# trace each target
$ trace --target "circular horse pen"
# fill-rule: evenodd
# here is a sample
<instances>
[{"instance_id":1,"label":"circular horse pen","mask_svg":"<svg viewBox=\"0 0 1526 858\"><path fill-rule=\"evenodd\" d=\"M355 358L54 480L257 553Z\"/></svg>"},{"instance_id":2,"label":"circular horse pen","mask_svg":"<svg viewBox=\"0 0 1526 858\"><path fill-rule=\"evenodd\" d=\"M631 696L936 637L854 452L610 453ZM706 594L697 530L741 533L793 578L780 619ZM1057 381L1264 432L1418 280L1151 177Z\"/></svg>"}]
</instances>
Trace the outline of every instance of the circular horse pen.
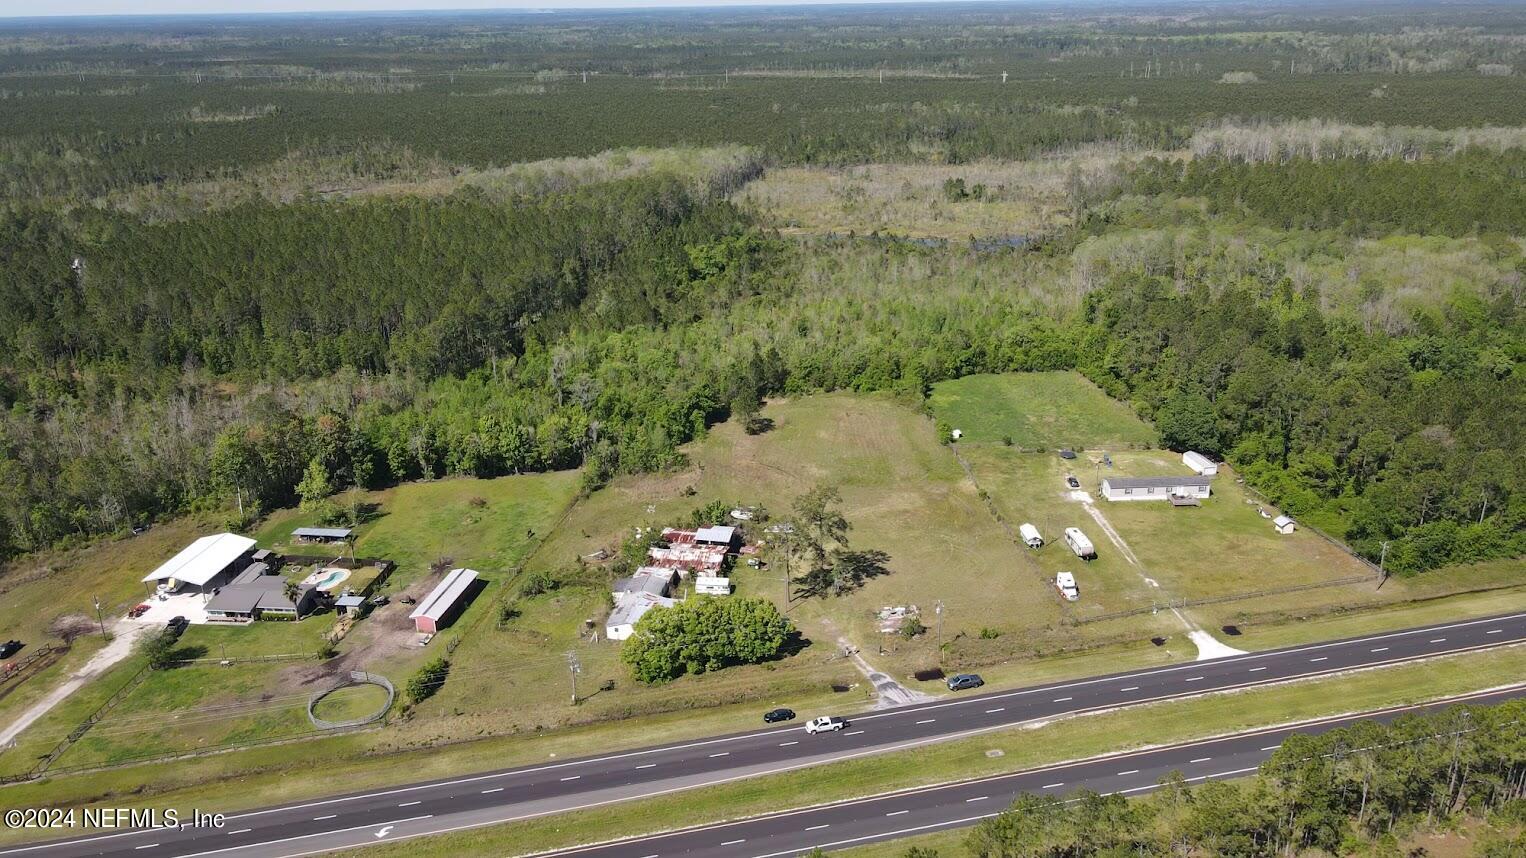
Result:
<instances>
[{"instance_id":1,"label":"circular horse pen","mask_svg":"<svg viewBox=\"0 0 1526 858\"><path fill-rule=\"evenodd\" d=\"M386 677L362 671L352 671L348 679L317 693L310 698L307 705L307 715L311 723L319 729L335 729L355 727L371 723L383 718L395 700L395 688ZM342 690L372 685L383 690L386 699L375 710L362 716L337 719L320 718L316 711L320 703L326 699L332 700L331 696Z\"/></svg>"}]
</instances>

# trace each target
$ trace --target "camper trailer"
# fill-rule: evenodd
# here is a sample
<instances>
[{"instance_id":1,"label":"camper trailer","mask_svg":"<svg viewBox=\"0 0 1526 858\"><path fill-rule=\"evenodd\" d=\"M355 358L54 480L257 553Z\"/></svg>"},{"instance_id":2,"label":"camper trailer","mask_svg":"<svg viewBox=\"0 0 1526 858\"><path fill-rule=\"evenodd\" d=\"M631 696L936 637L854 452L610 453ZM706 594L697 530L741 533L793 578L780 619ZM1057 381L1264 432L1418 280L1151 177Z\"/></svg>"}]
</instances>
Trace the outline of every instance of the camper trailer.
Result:
<instances>
[{"instance_id":1,"label":"camper trailer","mask_svg":"<svg viewBox=\"0 0 1526 858\"><path fill-rule=\"evenodd\" d=\"M1080 529L1073 527L1065 528L1064 534L1066 543L1077 557L1086 560L1094 559L1097 555L1093 544Z\"/></svg>"},{"instance_id":2,"label":"camper trailer","mask_svg":"<svg viewBox=\"0 0 1526 858\"><path fill-rule=\"evenodd\" d=\"M1030 523L1023 523L1020 527L1019 531L1023 542L1030 548L1039 548L1043 546L1044 541L1040 533L1034 525Z\"/></svg>"},{"instance_id":3,"label":"camper trailer","mask_svg":"<svg viewBox=\"0 0 1526 858\"><path fill-rule=\"evenodd\" d=\"M1062 571L1057 574L1055 581L1055 586L1065 600L1070 601L1077 601L1079 598L1079 591L1073 573Z\"/></svg>"}]
</instances>

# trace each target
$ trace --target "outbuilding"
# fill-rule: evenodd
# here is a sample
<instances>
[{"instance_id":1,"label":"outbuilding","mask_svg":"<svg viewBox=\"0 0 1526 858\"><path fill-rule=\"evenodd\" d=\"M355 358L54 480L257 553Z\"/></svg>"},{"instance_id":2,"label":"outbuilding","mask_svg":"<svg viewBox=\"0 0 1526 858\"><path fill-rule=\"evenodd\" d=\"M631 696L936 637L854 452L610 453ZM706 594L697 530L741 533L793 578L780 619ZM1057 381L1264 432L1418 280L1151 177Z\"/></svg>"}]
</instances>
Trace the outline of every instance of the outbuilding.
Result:
<instances>
[{"instance_id":1,"label":"outbuilding","mask_svg":"<svg viewBox=\"0 0 1526 858\"><path fill-rule=\"evenodd\" d=\"M475 570L460 568L453 570L421 601L408 617L414 621L418 633L436 634L440 629L448 626L469 600L469 595L474 589L479 574Z\"/></svg>"},{"instance_id":2,"label":"outbuilding","mask_svg":"<svg viewBox=\"0 0 1526 858\"><path fill-rule=\"evenodd\" d=\"M346 542L351 538L353 531L349 528L309 527L299 527L294 530L292 534L293 539L304 542L327 543Z\"/></svg>"},{"instance_id":3,"label":"outbuilding","mask_svg":"<svg viewBox=\"0 0 1526 858\"><path fill-rule=\"evenodd\" d=\"M727 525L719 525L698 528L695 532L693 541L697 545L732 548L736 538L736 527Z\"/></svg>"},{"instance_id":4,"label":"outbuilding","mask_svg":"<svg viewBox=\"0 0 1526 858\"><path fill-rule=\"evenodd\" d=\"M256 543L253 539L230 533L222 533L199 538L156 569L142 578L142 582L157 582L162 590L170 592L187 589L199 592L208 593L224 584L243 568Z\"/></svg>"},{"instance_id":5,"label":"outbuilding","mask_svg":"<svg viewBox=\"0 0 1526 858\"><path fill-rule=\"evenodd\" d=\"M1273 519L1273 525L1275 530L1280 534L1292 534L1296 529L1296 521L1290 517L1285 515L1280 515Z\"/></svg>"},{"instance_id":6,"label":"outbuilding","mask_svg":"<svg viewBox=\"0 0 1526 858\"><path fill-rule=\"evenodd\" d=\"M1182 462L1200 476L1212 476L1217 474L1217 464L1204 455L1193 451L1186 451L1182 457Z\"/></svg>"},{"instance_id":7,"label":"outbuilding","mask_svg":"<svg viewBox=\"0 0 1526 858\"><path fill-rule=\"evenodd\" d=\"M730 578L717 576L698 575L695 580L695 586L696 592L706 595L714 595L723 596L730 595L732 591Z\"/></svg>"},{"instance_id":8,"label":"outbuilding","mask_svg":"<svg viewBox=\"0 0 1526 858\"><path fill-rule=\"evenodd\" d=\"M1044 545L1044 541L1039 531L1033 524L1024 522L1020 525L1019 532L1023 542L1030 548L1039 548Z\"/></svg>"},{"instance_id":9,"label":"outbuilding","mask_svg":"<svg viewBox=\"0 0 1526 858\"><path fill-rule=\"evenodd\" d=\"M1109 501L1168 500L1175 496L1201 499L1208 498L1211 493L1211 476L1118 477L1104 477L1101 486L1102 495Z\"/></svg>"},{"instance_id":10,"label":"outbuilding","mask_svg":"<svg viewBox=\"0 0 1526 858\"><path fill-rule=\"evenodd\" d=\"M655 608L664 607L671 607L676 603L673 599L641 593L626 595L618 599L606 622L606 637L610 640L626 640L634 633L634 627L646 613Z\"/></svg>"}]
</instances>

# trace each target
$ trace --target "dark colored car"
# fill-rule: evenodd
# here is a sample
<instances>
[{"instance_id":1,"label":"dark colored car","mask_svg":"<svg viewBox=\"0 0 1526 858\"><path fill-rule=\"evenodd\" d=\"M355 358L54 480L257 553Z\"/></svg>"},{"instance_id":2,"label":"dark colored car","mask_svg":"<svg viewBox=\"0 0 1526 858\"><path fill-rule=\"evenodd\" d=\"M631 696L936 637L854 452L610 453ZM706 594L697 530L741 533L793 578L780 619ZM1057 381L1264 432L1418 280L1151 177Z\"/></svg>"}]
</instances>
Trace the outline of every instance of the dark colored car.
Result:
<instances>
[{"instance_id":1,"label":"dark colored car","mask_svg":"<svg viewBox=\"0 0 1526 858\"><path fill-rule=\"evenodd\" d=\"M959 674L947 678L947 687L952 691L963 690L973 688L978 688L984 684L983 680L979 675L973 674Z\"/></svg>"},{"instance_id":2,"label":"dark colored car","mask_svg":"<svg viewBox=\"0 0 1526 858\"><path fill-rule=\"evenodd\" d=\"M178 637L188 628L189 624L188 620L183 616L176 616L167 622L165 630Z\"/></svg>"},{"instance_id":3,"label":"dark colored car","mask_svg":"<svg viewBox=\"0 0 1526 858\"><path fill-rule=\"evenodd\" d=\"M796 717L796 713L792 710L787 708L777 708L764 714L763 719L766 723L777 723L792 720Z\"/></svg>"},{"instance_id":4,"label":"dark colored car","mask_svg":"<svg viewBox=\"0 0 1526 858\"><path fill-rule=\"evenodd\" d=\"M1062 449L1059 451L1059 455L1062 459L1071 460L1078 458L1073 450L1067 449Z\"/></svg>"},{"instance_id":5,"label":"dark colored car","mask_svg":"<svg viewBox=\"0 0 1526 858\"><path fill-rule=\"evenodd\" d=\"M1066 479L1067 485L1072 488L1080 488L1080 481L1074 476L1067 476Z\"/></svg>"},{"instance_id":6,"label":"dark colored car","mask_svg":"<svg viewBox=\"0 0 1526 858\"><path fill-rule=\"evenodd\" d=\"M24 644L18 640L13 639L0 643L0 659L8 658L23 648Z\"/></svg>"}]
</instances>

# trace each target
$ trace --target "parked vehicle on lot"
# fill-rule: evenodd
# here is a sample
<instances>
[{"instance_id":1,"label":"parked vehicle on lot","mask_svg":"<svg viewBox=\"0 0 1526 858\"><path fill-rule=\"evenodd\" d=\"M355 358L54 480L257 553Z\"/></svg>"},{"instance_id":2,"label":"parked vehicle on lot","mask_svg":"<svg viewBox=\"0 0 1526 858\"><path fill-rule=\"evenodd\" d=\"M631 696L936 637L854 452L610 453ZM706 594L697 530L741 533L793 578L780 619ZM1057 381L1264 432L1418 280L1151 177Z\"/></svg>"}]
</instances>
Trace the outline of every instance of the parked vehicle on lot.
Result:
<instances>
[{"instance_id":1,"label":"parked vehicle on lot","mask_svg":"<svg viewBox=\"0 0 1526 858\"><path fill-rule=\"evenodd\" d=\"M775 723L792 720L796 717L796 713L790 709L781 707L770 711L764 714L763 719L766 723Z\"/></svg>"},{"instance_id":2,"label":"parked vehicle on lot","mask_svg":"<svg viewBox=\"0 0 1526 858\"><path fill-rule=\"evenodd\" d=\"M177 637L184 633L190 624L185 616L176 616L167 622L165 630Z\"/></svg>"},{"instance_id":3,"label":"parked vehicle on lot","mask_svg":"<svg viewBox=\"0 0 1526 858\"><path fill-rule=\"evenodd\" d=\"M1073 574L1069 572L1063 571L1057 574L1055 581L1055 586L1065 600L1069 601L1077 601L1079 598L1079 591Z\"/></svg>"},{"instance_id":4,"label":"parked vehicle on lot","mask_svg":"<svg viewBox=\"0 0 1526 858\"><path fill-rule=\"evenodd\" d=\"M1030 523L1022 523L1019 529L1020 535L1024 543L1031 548L1039 548L1044 545L1044 541L1040 533L1034 525Z\"/></svg>"},{"instance_id":5,"label":"parked vehicle on lot","mask_svg":"<svg viewBox=\"0 0 1526 858\"><path fill-rule=\"evenodd\" d=\"M833 716L823 716L810 720L806 726L806 731L810 734L815 734L839 731L847 727L849 723L844 719Z\"/></svg>"},{"instance_id":6,"label":"parked vehicle on lot","mask_svg":"<svg viewBox=\"0 0 1526 858\"><path fill-rule=\"evenodd\" d=\"M11 639L0 644L0 659L8 658L23 648L24 644L20 641L15 639Z\"/></svg>"},{"instance_id":7,"label":"parked vehicle on lot","mask_svg":"<svg viewBox=\"0 0 1526 858\"><path fill-rule=\"evenodd\" d=\"M136 619L147 613L152 607L146 603L141 603L130 609L127 616L132 619Z\"/></svg>"},{"instance_id":8,"label":"parked vehicle on lot","mask_svg":"<svg viewBox=\"0 0 1526 858\"><path fill-rule=\"evenodd\" d=\"M1079 528L1071 527L1065 529L1064 534L1066 543L1077 557L1086 560L1095 559L1097 555L1094 545L1089 539Z\"/></svg>"},{"instance_id":9,"label":"parked vehicle on lot","mask_svg":"<svg viewBox=\"0 0 1526 858\"><path fill-rule=\"evenodd\" d=\"M978 674L960 674L948 677L946 683L949 690L955 691L981 687L984 683L983 680Z\"/></svg>"},{"instance_id":10,"label":"parked vehicle on lot","mask_svg":"<svg viewBox=\"0 0 1526 858\"><path fill-rule=\"evenodd\" d=\"M1066 484L1073 489L1079 489L1081 485L1078 478L1073 475L1066 475Z\"/></svg>"}]
</instances>

